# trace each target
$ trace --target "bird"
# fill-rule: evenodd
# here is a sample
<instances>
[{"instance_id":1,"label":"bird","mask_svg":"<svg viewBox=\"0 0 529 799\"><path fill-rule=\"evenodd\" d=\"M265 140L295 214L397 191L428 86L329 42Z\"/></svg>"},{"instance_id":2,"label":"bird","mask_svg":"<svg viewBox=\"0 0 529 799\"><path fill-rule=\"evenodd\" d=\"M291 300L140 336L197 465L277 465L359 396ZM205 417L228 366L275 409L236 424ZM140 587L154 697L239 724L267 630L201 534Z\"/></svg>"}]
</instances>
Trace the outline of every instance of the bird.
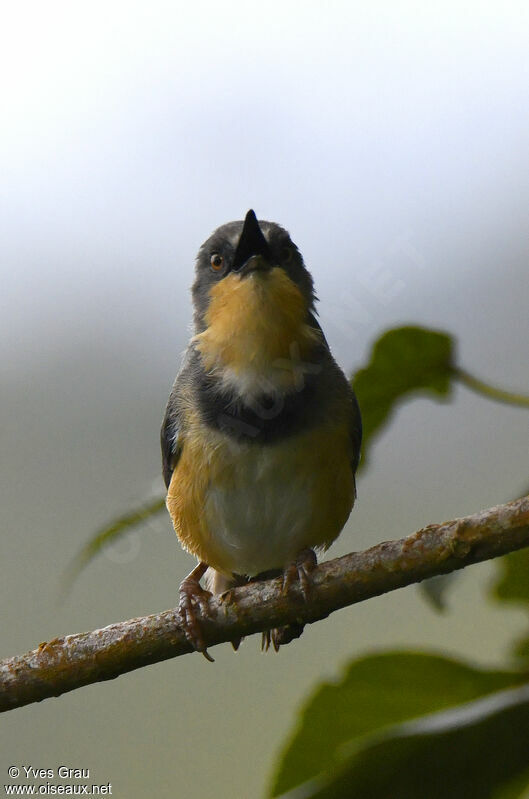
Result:
<instances>
[{"instance_id":1,"label":"bird","mask_svg":"<svg viewBox=\"0 0 529 799\"><path fill-rule=\"evenodd\" d=\"M161 431L162 465L167 492L166 504L181 546L199 561L179 586L179 614L186 636L193 648L211 660L199 622L211 594L220 594L248 581L283 575L283 591L288 592L297 580L305 599L310 598L311 574L317 563L316 552L324 552L341 533L356 499L355 475L360 455L362 427L359 407L352 387L335 360L318 321L313 280L288 232L278 224L258 219L251 208L243 220L230 222L217 228L198 250L193 287L194 330L168 400ZM263 633L263 646L276 648L300 635L304 626L294 624Z\"/></svg>"}]
</instances>

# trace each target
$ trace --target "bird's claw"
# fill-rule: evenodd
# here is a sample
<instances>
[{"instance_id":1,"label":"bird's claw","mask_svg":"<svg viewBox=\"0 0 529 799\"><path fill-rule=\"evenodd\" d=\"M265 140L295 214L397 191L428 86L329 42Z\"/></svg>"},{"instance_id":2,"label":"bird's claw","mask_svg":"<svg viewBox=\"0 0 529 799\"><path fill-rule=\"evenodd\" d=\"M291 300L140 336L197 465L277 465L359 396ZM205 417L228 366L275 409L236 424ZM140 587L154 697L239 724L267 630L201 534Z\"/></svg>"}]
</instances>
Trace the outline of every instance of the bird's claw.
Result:
<instances>
[{"instance_id":1,"label":"bird's claw","mask_svg":"<svg viewBox=\"0 0 529 799\"><path fill-rule=\"evenodd\" d=\"M312 585L311 574L314 570L317 564L317 559L313 550L308 548L301 551L295 560L290 563L285 570L283 576L282 592L285 596L289 591L292 585L298 580L301 592L305 601L310 601L312 594Z\"/></svg>"},{"instance_id":2,"label":"bird's claw","mask_svg":"<svg viewBox=\"0 0 529 799\"><path fill-rule=\"evenodd\" d=\"M179 614L181 625L187 639L194 649L202 653L207 660L214 662L213 658L209 655L198 616L208 617L209 613L209 598L213 595L201 587L199 579L189 576L182 581L179 590Z\"/></svg>"},{"instance_id":3,"label":"bird's claw","mask_svg":"<svg viewBox=\"0 0 529 799\"><path fill-rule=\"evenodd\" d=\"M295 560L288 565L283 573L282 590L283 595L287 595L295 581L299 583L300 589L305 602L311 601L312 593L312 584L311 575L317 564L317 557L312 549L308 548L301 551ZM262 651L268 651L271 645L277 653L281 645L284 645L301 636L305 625L300 622L296 622L277 628L262 632Z\"/></svg>"}]
</instances>

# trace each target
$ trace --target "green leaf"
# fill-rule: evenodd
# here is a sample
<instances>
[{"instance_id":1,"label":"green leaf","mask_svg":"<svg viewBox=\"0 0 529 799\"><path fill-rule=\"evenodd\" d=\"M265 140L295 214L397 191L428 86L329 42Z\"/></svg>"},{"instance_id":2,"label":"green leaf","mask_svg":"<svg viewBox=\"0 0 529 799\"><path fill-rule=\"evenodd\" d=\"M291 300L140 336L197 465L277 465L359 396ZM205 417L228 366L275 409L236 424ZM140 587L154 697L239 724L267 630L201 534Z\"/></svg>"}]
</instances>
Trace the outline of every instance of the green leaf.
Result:
<instances>
[{"instance_id":1,"label":"green leaf","mask_svg":"<svg viewBox=\"0 0 529 799\"><path fill-rule=\"evenodd\" d=\"M374 655L353 662L340 682L336 684L323 684L316 692L302 712L296 729L286 748L273 781L271 796L278 796L316 775L334 770L341 759L343 745L361 746L364 739L391 726L470 701L520 682L522 677L518 672L504 671L485 671L454 660L427 654L399 652Z\"/></svg>"},{"instance_id":2,"label":"green leaf","mask_svg":"<svg viewBox=\"0 0 529 799\"><path fill-rule=\"evenodd\" d=\"M525 548L509 554L501 558L499 562L500 568L500 578L494 589L494 595L499 599L503 601L525 604L529 604L529 549Z\"/></svg>"},{"instance_id":3,"label":"green leaf","mask_svg":"<svg viewBox=\"0 0 529 799\"><path fill-rule=\"evenodd\" d=\"M529 610L529 549L525 548L508 554L498 560L499 576L498 582L493 587L492 592L494 597L501 601L524 605ZM512 652L517 659L529 660L529 638L523 637L513 643Z\"/></svg>"},{"instance_id":4,"label":"green leaf","mask_svg":"<svg viewBox=\"0 0 529 799\"><path fill-rule=\"evenodd\" d=\"M63 592L66 593L83 570L105 546L115 542L134 528L165 509L165 497L158 497L147 504L128 512L109 523L95 533L87 542L67 570L64 579Z\"/></svg>"},{"instance_id":5,"label":"green leaf","mask_svg":"<svg viewBox=\"0 0 529 799\"><path fill-rule=\"evenodd\" d=\"M528 769L517 774L509 781L505 782L493 795L493 799L526 799L529 795L529 769Z\"/></svg>"},{"instance_id":6,"label":"green leaf","mask_svg":"<svg viewBox=\"0 0 529 799\"><path fill-rule=\"evenodd\" d=\"M524 637L517 640L513 646L512 651L514 656L522 660L526 660L529 659L529 637Z\"/></svg>"},{"instance_id":7,"label":"green leaf","mask_svg":"<svg viewBox=\"0 0 529 799\"><path fill-rule=\"evenodd\" d=\"M363 418L363 464L367 463L367 453L372 438L389 420L397 404L408 394L429 393L439 397L448 397L452 386L454 345L453 339L449 334L414 326L408 326L387 331L375 342L369 364L354 375L352 385L358 399Z\"/></svg>"},{"instance_id":8,"label":"green leaf","mask_svg":"<svg viewBox=\"0 0 529 799\"><path fill-rule=\"evenodd\" d=\"M339 769L300 787L288 794L289 799L337 799L342 796L375 799L493 799L518 797L527 785L529 762L529 684L509 690L505 690L446 711L435 713L417 721L401 724L351 745L343 757Z\"/></svg>"}]
</instances>

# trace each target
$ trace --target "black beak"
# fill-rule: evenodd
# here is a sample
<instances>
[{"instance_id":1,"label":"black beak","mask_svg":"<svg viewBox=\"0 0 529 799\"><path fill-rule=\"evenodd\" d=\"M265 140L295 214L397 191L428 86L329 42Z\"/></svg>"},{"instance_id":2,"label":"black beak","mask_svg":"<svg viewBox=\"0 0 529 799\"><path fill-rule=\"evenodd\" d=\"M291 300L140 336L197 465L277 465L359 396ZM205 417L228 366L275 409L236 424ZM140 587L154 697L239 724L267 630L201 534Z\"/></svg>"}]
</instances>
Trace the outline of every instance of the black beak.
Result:
<instances>
[{"instance_id":1,"label":"black beak","mask_svg":"<svg viewBox=\"0 0 529 799\"><path fill-rule=\"evenodd\" d=\"M246 272L254 269L270 268L271 255L270 248L260 228L254 211L251 208L246 215L242 231L237 246L232 266L232 270L236 272L242 272L246 264L247 266ZM248 262L252 259L251 263Z\"/></svg>"}]
</instances>

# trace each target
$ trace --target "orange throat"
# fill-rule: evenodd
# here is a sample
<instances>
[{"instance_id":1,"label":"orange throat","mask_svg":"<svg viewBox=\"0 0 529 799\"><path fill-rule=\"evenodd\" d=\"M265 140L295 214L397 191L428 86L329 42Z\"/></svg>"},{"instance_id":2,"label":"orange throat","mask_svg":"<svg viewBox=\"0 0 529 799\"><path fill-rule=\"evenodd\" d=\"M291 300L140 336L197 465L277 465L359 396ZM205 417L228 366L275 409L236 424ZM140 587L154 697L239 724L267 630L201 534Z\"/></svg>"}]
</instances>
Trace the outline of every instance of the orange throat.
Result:
<instances>
[{"instance_id":1,"label":"orange throat","mask_svg":"<svg viewBox=\"0 0 529 799\"><path fill-rule=\"evenodd\" d=\"M211 289L209 307L205 318L206 330L194 337L205 371L227 378L229 382L260 382L262 387L266 382L287 389L294 378L291 360L308 358L321 339L319 331L307 324L308 305L300 290L281 268L274 267L268 271L255 271L245 276L230 274Z\"/></svg>"}]
</instances>

